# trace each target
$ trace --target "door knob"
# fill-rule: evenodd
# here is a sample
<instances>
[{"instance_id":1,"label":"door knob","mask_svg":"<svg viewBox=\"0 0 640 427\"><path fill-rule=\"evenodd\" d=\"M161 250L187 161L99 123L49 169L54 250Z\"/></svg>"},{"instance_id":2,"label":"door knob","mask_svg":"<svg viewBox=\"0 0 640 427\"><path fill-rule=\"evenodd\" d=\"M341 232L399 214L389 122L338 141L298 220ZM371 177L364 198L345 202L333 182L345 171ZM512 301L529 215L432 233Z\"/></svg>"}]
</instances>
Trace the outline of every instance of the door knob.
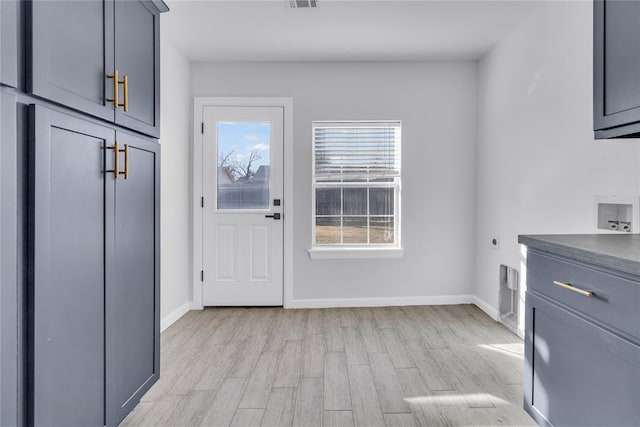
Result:
<instances>
[{"instance_id":1,"label":"door knob","mask_svg":"<svg viewBox=\"0 0 640 427\"><path fill-rule=\"evenodd\" d=\"M265 215L266 218L273 218L275 220L280 220L281 218L281 214L279 213L275 213L272 215Z\"/></svg>"}]
</instances>

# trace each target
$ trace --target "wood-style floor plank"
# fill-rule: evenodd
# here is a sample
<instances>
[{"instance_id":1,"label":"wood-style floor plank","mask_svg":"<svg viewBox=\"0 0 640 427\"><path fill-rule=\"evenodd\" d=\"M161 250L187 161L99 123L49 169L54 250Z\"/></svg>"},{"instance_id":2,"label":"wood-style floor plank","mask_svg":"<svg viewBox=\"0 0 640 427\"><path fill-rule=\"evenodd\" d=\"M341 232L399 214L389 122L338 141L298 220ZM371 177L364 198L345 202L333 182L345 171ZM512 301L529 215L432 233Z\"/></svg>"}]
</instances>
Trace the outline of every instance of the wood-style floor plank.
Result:
<instances>
[{"instance_id":1,"label":"wood-style floor plank","mask_svg":"<svg viewBox=\"0 0 640 427\"><path fill-rule=\"evenodd\" d=\"M182 404L176 407L172 413L168 423L169 425L178 426L199 426L203 421L205 413L213 403L215 398L216 392L207 390L205 391L192 391L187 395L186 395Z\"/></svg>"},{"instance_id":2,"label":"wood-style floor plank","mask_svg":"<svg viewBox=\"0 0 640 427\"><path fill-rule=\"evenodd\" d=\"M415 363L405 348L405 339L399 329L391 328L387 329L385 328L380 330L389 355L395 368L407 368L416 367Z\"/></svg>"},{"instance_id":3,"label":"wood-style floor plank","mask_svg":"<svg viewBox=\"0 0 640 427\"><path fill-rule=\"evenodd\" d=\"M256 366L249 379L238 408L249 409L262 409L266 408L267 403L273 384L280 353L266 352L261 355L256 364Z\"/></svg>"},{"instance_id":4,"label":"wood-style floor plank","mask_svg":"<svg viewBox=\"0 0 640 427\"><path fill-rule=\"evenodd\" d=\"M360 333L359 328L348 326L350 327L343 327L343 336L347 361L349 364L364 365L369 365L369 360L367 356L367 351L364 342Z\"/></svg>"},{"instance_id":5,"label":"wood-style floor plank","mask_svg":"<svg viewBox=\"0 0 640 427\"><path fill-rule=\"evenodd\" d=\"M337 410L352 410L351 402L349 382L347 366L347 359L345 353L339 352L327 352L325 359L324 384L324 410L334 411Z\"/></svg>"},{"instance_id":6,"label":"wood-style floor plank","mask_svg":"<svg viewBox=\"0 0 640 427\"><path fill-rule=\"evenodd\" d=\"M430 426L536 425L522 409L523 342L474 306L434 306L284 310L279 308L213 308L189 312L161 335L161 377L121 425L126 426L283 426Z\"/></svg>"},{"instance_id":7,"label":"wood-style floor plank","mask_svg":"<svg viewBox=\"0 0 640 427\"><path fill-rule=\"evenodd\" d=\"M302 378L298 387L294 409L294 415L292 425L298 427L314 427L322 425L323 421L323 380L319 378Z\"/></svg>"},{"instance_id":8,"label":"wood-style floor plank","mask_svg":"<svg viewBox=\"0 0 640 427\"><path fill-rule=\"evenodd\" d=\"M397 413L410 412L409 406L403 398L402 388L392 363L388 355L384 353L376 353L370 355L371 369L375 385L377 390L377 394L382 412L387 413Z\"/></svg>"},{"instance_id":9,"label":"wood-style floor plank","mask_svg":"<svg viewBox=\"0 0 640 427\"><path fill-rule=\"evenodd\" d=\"M227 378L223 383L217 392L214 400L207 410L203 415L202 426L229 426L233 419L247 379L242 378Z\"/></svg>"},{"instance_id":10,"label":"wood-style floor plank","mask_svg":"<svg viewBox=\"0 0 640 427\"><path fill-rule=\"evenodd\" d=\"M237 409L232 421L231 427L260 427L264 413L264 409Z\"/></svg>"},{"instance_id":11,"label":"wood-style floor plank","mask_svg":"<svg viewBox=\"0 0 640 427\"><path fill-rule=\"evenodd\" d=\"M355 425L365 427L373 427L384 426L384 420L377 394L370 367L366 365L348 365L348 372L351 391L351 396Z\"/></svg>"},{"instance_id":12,"label":"wood-style floor plank","mask_svg":"<svg viewBox=\"0 0 640 427\"><path fill-rule=\"evenodd\" d=\"M326 351L326 344L324 335L311 335L304 341L303 348L303 363L302 376L308 378L322 378L324 375L324 363Z\"/></svg>"},{"instance_id":13,"label":"wood-style floor plank","mask_svg":"<svg viewBox=\"0 0 640 427\"><path fill-rule=\"evenodd\" d=\"M272 388L271 391L263 419L262 424L263 427L276 427L289 426L292 424L293 416L293 410L296 388Z\"/></svg>"},{"instance_id":14,"label":"wood-style floor plank","mask_svg":"<svg viewBox=\"0 0 640 427\"><path fill-rule=\"evenodd\" d=\"M386 427L415 427L416 425L414 417L411 413L401 413L397 414L393 413L394 414L384 414L384 418Z\"/></svg>"},{"instance_id":15,"label":"wood-style floor plank","mask_svg":"<svg viewBox=\"0 0 640 427\"><path fill-rule=\"evenodd\" d=\"M324 427L353 427L354 423L352 411L324 411Z\"/></svg>"},{"instance_id":16,"label":"wood-style floor plank","mask_svg":"<svg viewBox=\"0 0 640 427\"><path fill-rule=\"evenodd\" d=\"M302 360L303 355L302 348L303 341L291 341L287 340L285 344L273 384L274 387L297 387L302 373Z\"/></svg>"}]
</instances>

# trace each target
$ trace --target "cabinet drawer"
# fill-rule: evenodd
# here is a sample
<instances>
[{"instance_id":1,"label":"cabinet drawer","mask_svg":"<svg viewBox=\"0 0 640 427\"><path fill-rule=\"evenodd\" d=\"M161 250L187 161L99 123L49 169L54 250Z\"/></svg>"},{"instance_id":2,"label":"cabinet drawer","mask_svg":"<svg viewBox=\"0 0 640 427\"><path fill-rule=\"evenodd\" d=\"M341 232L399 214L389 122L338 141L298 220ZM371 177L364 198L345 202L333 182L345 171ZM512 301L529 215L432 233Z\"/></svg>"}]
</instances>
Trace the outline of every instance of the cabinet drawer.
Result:
<instances>
[{"instance_id":1,"label":"cabinet drawer","mask_svg":"<svg viewBox=\"0 0 640 427\"><path fill-rule=\"evenodd\" d=\"M640 338L640 321L638 321L638 306L640 302L640 282L632 280L590 268L584 265L560 258L552 257L533 251L529 251L527 265L528 270L527 285L529 290L537 292L565 305L591 318L636 338ZM554 284L555 281L567 283L579 289L593 291L593 296L585 296L573 291Z\"/></svg>"}]
</instances>

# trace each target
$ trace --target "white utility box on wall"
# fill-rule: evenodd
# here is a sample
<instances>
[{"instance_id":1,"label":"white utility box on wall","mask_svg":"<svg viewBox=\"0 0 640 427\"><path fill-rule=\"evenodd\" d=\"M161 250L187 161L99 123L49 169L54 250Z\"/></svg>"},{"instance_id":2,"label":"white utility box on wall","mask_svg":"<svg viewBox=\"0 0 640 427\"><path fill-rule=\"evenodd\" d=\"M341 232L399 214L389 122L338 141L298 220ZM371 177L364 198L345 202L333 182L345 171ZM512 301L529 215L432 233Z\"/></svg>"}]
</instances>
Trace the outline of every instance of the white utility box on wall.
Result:
<instances>
[{"instance_id":1,"label":"white utility box on wall","mask_svg":"<svg viewBox=\"0 0 640 427\"><path fill-rule=\"evenodd\" d=\"M594 205L596 228L599 231L607 230L614 232L639 233L640 229L639 210L640 197L622 196L596 196L594 200Z\"/></svg>"}]
</instances>

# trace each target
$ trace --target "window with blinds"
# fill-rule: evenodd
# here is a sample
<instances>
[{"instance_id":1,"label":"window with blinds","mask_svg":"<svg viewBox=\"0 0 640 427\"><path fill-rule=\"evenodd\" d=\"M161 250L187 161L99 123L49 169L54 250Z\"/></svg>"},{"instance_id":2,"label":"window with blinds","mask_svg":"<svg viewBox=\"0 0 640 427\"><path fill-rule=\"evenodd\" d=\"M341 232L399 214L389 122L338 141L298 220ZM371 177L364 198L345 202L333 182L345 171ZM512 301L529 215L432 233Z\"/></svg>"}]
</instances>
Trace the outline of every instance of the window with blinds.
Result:
<instances>
[{"instance_id":1,"label":"window with blinds","mask_svg":"<svg viewBox=\"0 0 640 427\"><path fill-rule=\"evenodd\" d=\"M400 219L399 210L401 167L401 123L396 121L360 122L313 122L313 201L314 215L313 238L314 246L360 247L365 246L400 247Z\"/></svg>"}]
</instances>

